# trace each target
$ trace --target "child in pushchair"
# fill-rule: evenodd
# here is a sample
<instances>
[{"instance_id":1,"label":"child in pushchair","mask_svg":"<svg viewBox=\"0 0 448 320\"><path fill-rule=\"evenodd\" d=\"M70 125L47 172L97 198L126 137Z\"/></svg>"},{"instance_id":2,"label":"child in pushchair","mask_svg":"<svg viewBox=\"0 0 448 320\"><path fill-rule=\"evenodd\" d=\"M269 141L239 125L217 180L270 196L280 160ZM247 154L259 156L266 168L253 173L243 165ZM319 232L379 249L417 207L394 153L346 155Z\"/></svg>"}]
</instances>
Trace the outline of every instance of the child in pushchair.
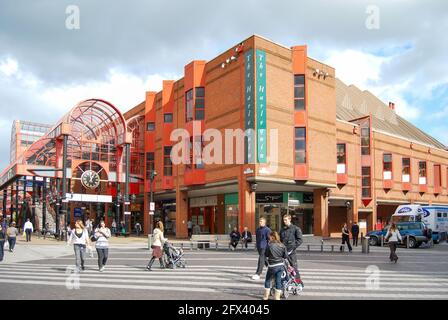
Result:
<instances>
[{"instance_id":1,"label":"child in pushchair","mask_svg":"<svg viewBox=\"0 0 448 320\"><path fill-rule=\"evenodd\" d=\"M288 298L290 294L297 295L303 291L304 286L299 274L298 270L297 270L291 265L286 258L284 261L284 269L281 280L282 286L282 297L286 299ZM272 287L271 291L271 295L274 295L275 291Z\"/></svg>"},{"instance_id":2,"label":"child in pushchair","mask_svg":"<svg viewBox=\"0 0 448 320\"><path fill-rule=\"evenodd\" d=\"M167 241L166 241L163 246L164 251L165 255L165 265L169 268L174 269L177 267L185 268L186 266L186 262L183 258L184 253L182 249L178 249L173 246L172 244Z\"/></svg>"}]
</instances>

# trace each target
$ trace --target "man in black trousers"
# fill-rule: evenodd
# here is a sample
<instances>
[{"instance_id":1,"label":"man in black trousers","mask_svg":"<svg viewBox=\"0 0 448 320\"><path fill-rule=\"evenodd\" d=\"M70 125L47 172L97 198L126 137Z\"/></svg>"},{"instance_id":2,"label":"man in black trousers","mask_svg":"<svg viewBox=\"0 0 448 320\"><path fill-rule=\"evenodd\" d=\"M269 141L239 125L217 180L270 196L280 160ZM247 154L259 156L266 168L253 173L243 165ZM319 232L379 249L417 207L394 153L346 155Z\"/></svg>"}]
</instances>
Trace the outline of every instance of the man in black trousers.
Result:
<instances>
[{"instance_id":1,"label":"man in black trousers","mask_svg":"<svg viewBox=\"0 0 448 320\"><path fill-rule=\"evenodd\" d=\"M353 246L358 246L358 245L359 227L356 221L352 224L351 230L353 241Z\"/></svg>"},{"instance_id":2,"label":"man in black trousers","mask_svg":"<svg viewBox=\"0 0 448 320\"><path fill-rule=\"evenodd\" d=\"M257 270L255 274L252 277L253 280L257 280L259 279L265 265L266 258L265 254L269 239L269 234L271 233L271 229L266 226L266 218L262 217L259 220L259 227L256 231L256 247L259 254Z\"/></svg>"}]
</instances>

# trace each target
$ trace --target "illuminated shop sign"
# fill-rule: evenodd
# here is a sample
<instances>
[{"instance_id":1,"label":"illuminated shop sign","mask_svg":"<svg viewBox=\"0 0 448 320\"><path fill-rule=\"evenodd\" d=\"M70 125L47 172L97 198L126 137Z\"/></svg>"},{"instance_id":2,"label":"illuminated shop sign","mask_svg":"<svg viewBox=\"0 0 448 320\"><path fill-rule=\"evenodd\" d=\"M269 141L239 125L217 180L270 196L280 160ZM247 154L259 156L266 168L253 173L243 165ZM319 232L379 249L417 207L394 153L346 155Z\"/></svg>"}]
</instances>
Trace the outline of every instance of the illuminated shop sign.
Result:
<instances>
[{"instance_id":1,"label":"illuminated shop sign","mask_svg":"<svg viewBox=\"0 0 448 320\"><path fill-rule=\"evenodd\" d=\"M247 131L245 157L245 163L254 163L255 161L254 152L255 154L254 135L255 124L254 121L254 83L253 50L251 49L245 52L245 64L244 68L245 74L245 130L252 129Z\"/></svg>"},{"instance_id":2,"label":"illuminated shop sign","mask_svg":"<svg viewBox=\"0 0 448 320\"><path fill-rule=\"evenodd\" d=\"M257 158L259 163L267 163L266 153L267 155L266 148L267 139L266 130L266 54L264 51L257 49L256 52L256 61L257 83L257 151Z\"/></svg>"}]
</instances>

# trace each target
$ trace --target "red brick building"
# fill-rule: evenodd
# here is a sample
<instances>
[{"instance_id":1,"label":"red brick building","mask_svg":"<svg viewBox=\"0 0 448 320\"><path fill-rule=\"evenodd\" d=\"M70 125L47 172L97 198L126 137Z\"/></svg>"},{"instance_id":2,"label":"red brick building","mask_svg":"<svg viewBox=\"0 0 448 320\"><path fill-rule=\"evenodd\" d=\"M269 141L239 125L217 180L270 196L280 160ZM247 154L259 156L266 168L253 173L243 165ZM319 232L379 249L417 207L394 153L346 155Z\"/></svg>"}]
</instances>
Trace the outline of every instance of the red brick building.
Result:
<instances>
[{"instance_id":1,"label":"red brick building","mask_svg":"<svg viewBox=\"0 0 448 320\"><path fill-rule=\"evenodd\" d=\"M285 47L258 36L252 36L209 61L193 61L185 66L184 77L175 81L164 81L161 92L147 92L145 101L126 113L126 119L138 116L145 118L145 156L144 210L145 232L149 226L149 170L155 170L158 174L153 183L154 196L156 203L156 217L168 222L179 238L187 235L187 220L199 225L202 232L226 233L235 225L241 229L245 226L254 231L259 215L265 215L273 228L280 228L282 214L292 212L295 222L307 233L326 236L339 234L343 222L359 221L362 229L373 230L379 218L384 224L401 203L448 204L447 174L448 154L445 146L396 114L393 103L385 104L369 92L345 84L336 78L334 68L308 57L306 46ZM186 128L192 136L194 122L200 122L202 129L200 135L210 128L218 129L224 136L224 129L246 129L252 126L257 132L254 150L245 150L246 158L248 152L256 153L255 163L239 164L171 165L169 157L171 147L170 134L174 128ZM266 138L267 146L260 145L260 129L278 129L278 171L274 174L264 174L262 159L270 154L272 147ZM247 100L252 102L253 120L249 121Z\"/></svg>"}]
</instances>

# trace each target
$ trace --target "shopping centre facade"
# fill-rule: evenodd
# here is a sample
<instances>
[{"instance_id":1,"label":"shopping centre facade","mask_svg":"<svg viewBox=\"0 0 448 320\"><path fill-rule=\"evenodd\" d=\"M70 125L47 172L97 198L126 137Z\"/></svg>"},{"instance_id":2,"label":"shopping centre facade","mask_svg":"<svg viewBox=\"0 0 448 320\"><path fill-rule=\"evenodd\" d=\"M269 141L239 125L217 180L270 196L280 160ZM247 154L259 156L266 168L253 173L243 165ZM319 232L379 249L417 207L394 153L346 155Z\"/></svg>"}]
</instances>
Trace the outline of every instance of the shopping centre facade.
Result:
<instances>
[{"instance_id":1,"label":"shopping centre facade","mask_svg":"<svg viewBox=\"0 0 448 320\"><path fill-rule=\"evenodd\" d=\"M396 114L394 103L385 104L368 91L363 91L352 85L348 86L335 77L335 68L308 57L306 45L288 48L259 36L251 36L210 61L192 61L184 67L184 78L164 81L161 92L146 91L144 101L122 115L111 103L96 99L86 100L78 105L43 137L34 143L0 175L3 213L17 219L36 216L36 203L51 207L60 197L61 201L54 211L67 212L67 221L71 223L79 217L105 218L107 223L124 220L129 227L139 220L146 234L150 229L151 219L160 219L166 223L167 231L181 238L187 237L187 220L197 224L203 233L224 234L235 226L255 230L259 216L265 216L273 229L280 229L282 214L289 213L306 234L327 236L338 235L344 222L358 221L363 232L376 228L377 222L386 223L397 206L404 203L448 205L448 152L446 147ZM149 215L151 192L155 203L155 215ZM28 201L32 210L19 210ZM207 152L214 161L205 160ZM247 135L239 140L241 132Z\"/></svg>"}]
</instances>

